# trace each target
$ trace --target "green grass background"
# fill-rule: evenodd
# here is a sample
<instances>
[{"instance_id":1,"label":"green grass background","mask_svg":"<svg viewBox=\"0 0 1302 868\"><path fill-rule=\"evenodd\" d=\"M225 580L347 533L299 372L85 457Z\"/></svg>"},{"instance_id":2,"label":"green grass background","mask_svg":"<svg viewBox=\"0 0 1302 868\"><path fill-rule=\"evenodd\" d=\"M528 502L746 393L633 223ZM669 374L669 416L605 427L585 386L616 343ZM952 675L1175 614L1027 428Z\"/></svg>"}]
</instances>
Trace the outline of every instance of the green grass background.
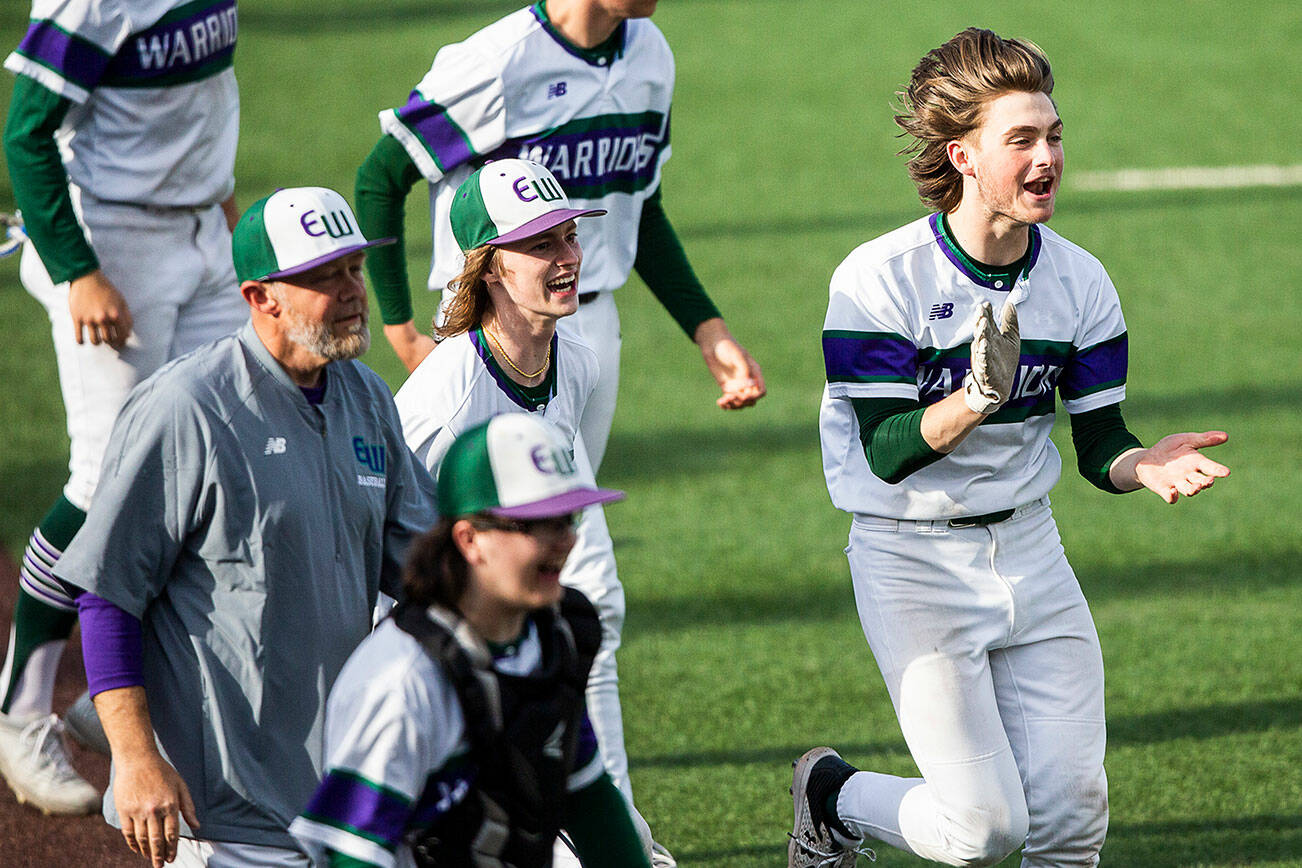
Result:
<instances>
[{"instance_id":1,"label":"green grass background","mask_svg":"<svg viewBox=\"0 0 1302 868\"><path fill-rule=\"evenodd\" d=\"M819 337L830 271L855 245L922 213L896 151L891 98L921 53L971 23L1036 40L1054 60L1068 168L1053 227L1100 257L1121 292L1132 339L1127 421L1147 443L1170 431L1226 428L1232 440L1215 453L1234 473L1206 495L1170 508L1151 495L1104 496L1075 476L1069 440L1057 434L1068 470L1052 496L1065 544L1094 610L1107 660L1112 822L1104 863L1129 866L1302 865L1302 626L1299 360L1302 188L1123 194L1074 193L1073 170L1302 162L1302 17L1288 4L1106 0L1088 5L1023 1L871 4L859 0L665 0L656 16L678 56L673 152L665 180L667 205L698 270L738 336L763 364L771 394L755 410L727 415L713 407L714 388L693 348L635 280L619 297L625 332L622 395L602 481L629 490L629 501L608 511L630 604L621 667L628 745L640 807L684 866L781 866L789 817L789 761L812 744L832 743L861 767L915 773L857 622L842 550L849 518L830 507L821 476L815 416L822 382ZM237 193L245 204L279 186L326 183L351 194L353 171L378 134L375 112L402 102L438 49L514 8L512 2L245 0L236 66L244 101ZM0 262L0 445L0 542L15 553L65 479L66 443L46 319L18 283L16 258ZM421 284L429 251L425 196L410 198L411 273ZM0 9L0 43L8 50L21 36L26 8L17 0ZM397 387L401 369L379 335L367 360ZM919 860L879 847L879 865L916 865ZM434 298L419 293L418 320L433 313ZM0 208L13 207L7 177L0 177Z\"/></svg>"}]
</instances>

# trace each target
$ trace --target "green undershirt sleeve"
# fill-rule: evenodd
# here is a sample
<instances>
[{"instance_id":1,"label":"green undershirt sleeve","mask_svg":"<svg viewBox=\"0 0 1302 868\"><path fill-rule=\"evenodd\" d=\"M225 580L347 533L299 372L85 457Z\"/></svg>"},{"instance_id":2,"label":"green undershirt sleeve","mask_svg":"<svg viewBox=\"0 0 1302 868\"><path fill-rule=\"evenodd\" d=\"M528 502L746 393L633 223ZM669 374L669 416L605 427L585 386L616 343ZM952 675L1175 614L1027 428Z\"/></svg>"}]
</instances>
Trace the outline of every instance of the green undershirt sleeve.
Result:
<instances>
[{"instance_id":1,"label":"green undershirt sleeve","mask_svg":"<svg viewBox=\"0 0 1302 868\"><path fill-rule=\"evenodd\" d=\"M897 484L918 470L942 458L944 454L936 451L927 444L921 433L921 418L926 409L916 400L893 398L850 398L860 429L860 437L870 469L888 484Z\"/></svg>"},{"instance_id":2,"label":"green undershirt sleeve","mask_svg":"<svg viewBox=\"0 0 1302 868\"><path fill-rule=\"evenodd\" d=\"M422 175L403 147L393 136L383 135L358 169L356 178L355 197L359 227L368 239L391 237L398 239L392 245L370 248L366 261L372 287L376 295L383 323L387 325L401 324L411 320L414 316L406 260L405 237L405 199Z\"/></svg>"},{"instance_id":3,"label":"green undershirt sleeve","mask_svg":"<svg viewBox=\"0 0 1302 868\"><path fill-rule=\"evenodd\" d=\"M3 147L17 207L22 212L26 231L54 283L69 281L96 270L99 262L76 218L68 188L68 178L53 137L73 103L25 76L19 75L16 79L3 136Z\"/></svg>"},{"instance_id":4,"label":"green undershirt sleeve","mask_svg":"<svg viewBox=\"0 0 1302 868\"><path fill-rule=\"evenodd\" d=\"M596 782L568 796L562 825L576 846L581 863L585 865L600 865L606 868L651 868L630 816L627 802L604 771Z\"/></svg>"},{"instance_id":5,"label":"green undershirt sleeve","mask_svg":"<svg viewBox=\"0 0 1302 868\"><path fill-rule=\"evenodd\" d=\"M694 271L663 207L660 187L643 204L639 226L637 249L634 266L636 272L689 338L693 338L697 327L705 320L721 316Z\"/></svg>"},{"instance_id":6,"label":"green undershirt sleeve","mask_svg":"<svg viewBox=\"0 0 1302 868\"><path fill-rule=\"evenodd\" d=\"M1116 458L1129 449L1142 447L1142 443L1127 429L1118 403L1085 412L1070 415L1071 432L1080 474L1094 486L1108 493L1123 493L1112 484L1109 475L1109 470Z\"/></svg>"},{"instance_id":7,"label":"green undershirt sleeve","mask_svg":"<svg viewBox=\"0 0 1302 868\"><path fill-rule=\"evenodd\" d=\"M340 853L332 849L326 849L326 860L322 868L378 868L377 864Z\"/></svg>"}]
</instances>

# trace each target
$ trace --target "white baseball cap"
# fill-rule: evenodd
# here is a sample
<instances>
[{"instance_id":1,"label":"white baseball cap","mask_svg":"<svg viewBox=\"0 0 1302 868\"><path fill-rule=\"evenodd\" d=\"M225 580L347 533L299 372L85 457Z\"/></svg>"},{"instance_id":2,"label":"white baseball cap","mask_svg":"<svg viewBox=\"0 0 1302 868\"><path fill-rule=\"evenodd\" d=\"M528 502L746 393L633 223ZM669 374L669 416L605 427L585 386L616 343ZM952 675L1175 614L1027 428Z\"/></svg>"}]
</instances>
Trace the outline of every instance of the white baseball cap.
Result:
<instances>
[{"instance_id":1,"label":"white baseball cap","mask_svg":"<svg viewBox=\"0 0 1302 868\"><path fill-rule=\"evenodd\" d=\"M232 245L235 268L238 280L273 280L294 275L362 249L394 243L394 237L369 241L362 235L354 215L346 200L334 190L322 187L283 188L251 205L241 217L233 232Z\"/></svg>"},{"instance_id":2,"label":"white baseball cap","mask_svg":"<svg viewBox=\"0 0 1302 868\"><path fill-rule=\"evenodd\" d=\"M607 211L600 209L573 209L559 181L542 165L529 160L507 159L489 162L477 170L458 187L450 209L450 220L454 236L464 253L486 244L504 244L530 237L577 217L605 215Z\"/></svg>"},{"instance_id":3,"label":"white baseball cap","mask_svg":"<svg viewBox=\"0 0 1302 868\"><path fill-rule=\"evenodd\" d=\"M623 499L624 492L586 485L580 478L572 454L559 431L550 423L525 413L504 413L464 432L452 443L440 466L437 483L438 507L441 515L454 518L483 512L507 518L529 519L546 518L572 513L590 505Z\"/></svg>"}]
</instances>

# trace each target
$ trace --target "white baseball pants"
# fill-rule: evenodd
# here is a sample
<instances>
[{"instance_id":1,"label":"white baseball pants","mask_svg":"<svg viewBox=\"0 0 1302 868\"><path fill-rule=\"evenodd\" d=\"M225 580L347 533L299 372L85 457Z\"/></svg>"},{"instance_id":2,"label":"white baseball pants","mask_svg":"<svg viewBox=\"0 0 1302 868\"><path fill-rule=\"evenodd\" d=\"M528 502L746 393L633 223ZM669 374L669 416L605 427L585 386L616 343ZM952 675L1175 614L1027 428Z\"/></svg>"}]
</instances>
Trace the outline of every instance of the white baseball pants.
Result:
<instances>
[{"instance_id":1,"label":"white baseball pants","mask_svg":"<svg viewBox=\"0 0 1302 868\"><path fill-rule=\"evenodd\" d=\"M911 522L856 516L847 550L861 625L884 679L921 779L861 772L846 781L836 810L849 829L934 861L963 866L993 865L1025 842L1021 866L1096 866L1107 828L1103 670L1099 641L1085 600L1066 558L1046 499L1022 508L1007 521L983 527L956 529L943 522Z\"/></svg>"},{"instance_id":2,"label":"white baseball pants","mask_svg":"<svg viewBox=\"0 0 1302 868\"><path fill-rule=\"evenodd\" d=\"M613 292L600 292L591 301L581 304L577 312L558 321L558 328L567 334L576 337L591 347L598 357L599 367L599 379L584 409L580 427L594 474L599 471L607 446L615 412L619 385L620 357L622 342L619 316Z\"/></svg>"},{"instance_id":3,"label":"white baseball pants","mask_svg":"<svg viewBox=\"0 0 1302 868\"><path fill-rule=\"evenodd\" d=\"M312 868L312 861L301 851L264 845L243 844L182 837L179 841L177 857L172 864L173 868Z\"/></svg>"},{"instance_id":4,"label":"white baseball pants","mask_svg":"<svg viewBox=\"0 0 1302 868\"><path fill-rule=\"evenodd\" d=\"M80 509L87 510L98 480L103 452L118 412L130 390L169 360L242 327L249 314L233 270L230 235L221 207L216 205L204 209L152 208L105 202L73 187L73 203L103 270L123 296L133 317L133 333L120 353L105 345L76 344L68 302L69 283L53 284L33 245L25 245L19 273L26 289L46 308L51 324L70 441L70 478L64 489L66 498Z\"/></svg>"}]
</instances>

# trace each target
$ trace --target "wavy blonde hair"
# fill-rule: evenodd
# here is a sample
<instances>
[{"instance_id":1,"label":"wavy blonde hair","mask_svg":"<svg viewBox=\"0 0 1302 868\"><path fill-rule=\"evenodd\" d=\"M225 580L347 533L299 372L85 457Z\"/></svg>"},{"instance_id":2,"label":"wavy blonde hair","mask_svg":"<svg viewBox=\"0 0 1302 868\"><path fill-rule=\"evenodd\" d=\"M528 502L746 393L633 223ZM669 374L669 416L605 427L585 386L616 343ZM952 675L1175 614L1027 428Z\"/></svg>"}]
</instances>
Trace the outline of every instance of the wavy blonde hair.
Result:
<instances>
[{"instance_id":1,"label":"wavy blonde hair","mask_svg":"<svg viewBox=\"0 0 1302 868\"><path fill-rule=\"evenodd\" d=\"M929 207L947 213L957 208L962 197L962 176L948 159L947 144L968 134L979 126L985 102L1007 92L1052 93L1054 82L1048 58L1038 46L1026 40L1003 39L988 29L968 28L925 55L913 70L907 90L897 92L902 108L893 119L912 140L899 154L911 155L907 168L923 202Z\"/></svg>"},{"instance_id":2,"label":"wavy blonde hair","mask_svg":"<svg viewBox=\"0 0 1302 868\"><path fill-rule=\"evenodd\" d=\"M462 272L448 283L448 289L454 293L453 299L444 308L442 325L435 323L433 329L436 340L442 340L466 332L480 325L492 302L484 278L485 273L500 263L499 249L491 245L486 244L467 252Z\"/></svg>"}]
</instances>

